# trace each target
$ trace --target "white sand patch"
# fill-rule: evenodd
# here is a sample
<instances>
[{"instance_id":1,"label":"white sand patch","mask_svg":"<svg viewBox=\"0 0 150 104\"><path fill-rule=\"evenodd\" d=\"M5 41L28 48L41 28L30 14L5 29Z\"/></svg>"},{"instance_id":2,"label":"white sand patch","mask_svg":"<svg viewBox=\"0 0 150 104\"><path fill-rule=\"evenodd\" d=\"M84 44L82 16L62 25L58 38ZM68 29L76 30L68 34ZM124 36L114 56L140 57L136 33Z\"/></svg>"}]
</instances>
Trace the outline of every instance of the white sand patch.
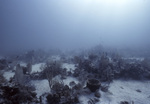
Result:
<instances>
[{"instance_id":1,"label":"white sand patch","mask_svg":"<svg viewBox=\"0 0 150 104\"><path fill-rule=\"evenodd\" d=\"M106 104L119 104L121 100L122 101L126 101L130 102L134 101L134 104L150 104L150 97L149 99L150 93L150 89L149 91L150 85L150 81L141 82L135 81L127 81L115 80L114 82L110 84L109 92L106 93L102 92L101 91L102 97L101 99L100 97L101 103ZM142 92L137 92L136 90L140 90Z\"/></svg>"},{"instance_id":2,"label":"white sand patch","mask_svg":"<svg viewBox=\"0 0 150 104\"><path fill-rule=\"evenodd\" d=\"M124 59L135 60L139 61L143 61L145 59L142 57L132 57L128 58L122 58Z\"/></svg>"},{"instance_id":3,"label":"white sand patch","mask_svg":"<svg viewBox=\"0 0 150 104\"><path fill-rule=\"evenodd\" d=\"M80 82L75 78L71 77L66 77L66 79L61 80L63 79L61 79L61 77L62 76L58 75L54 77L53 80L53 81L57 80L55 81L59 81L63 80L61 81L63 81L64 85L68 85L69 87L69 83L73 81L77 84Z\"/></svg>"},{"instance_id":4,"label":"white sand patch","mask_svg":"<svg viewBox=\"0 0 150 104\"><path fill-rule=\"evenodd\" d=\"M45 63L40 63L38 64L32 65L32 69L31 73L39 72L43 71L40 69L42 68L40 67L45 65Z\"/></svg>"},{"instance_id":5,"label":"white sand patch","mask_svg":"<svg viewBox=\"0 0 150 104\"><path fill-rule=\"evenodd\" d=\"M51 60L55 61L59 61L60 60L60 56L58 55L53 55L55 56L51 56L50 59Z\"/></svg>"},{"instance_id":6,"label":"white sand patch","mask_svg":"<svg viewBox=\"0 0 150 104\"><path fill-rule=\"evenodd\" d=\"M73 81L77 84L80 82L75 78L71 77L67 77L67 78L63 80L64 84L69 86L69 83Z\"/></svg>"},{"instance_id":7,"label":"white sand patch","mask_svg":"<svg viewBox=\"0 0 150 104\"><path fill-rule=\"evenodd\" d=\"M26 63L22 62L20 62L20 66L26 67L28 65Z\"/></svg>"},{"instance_id":8,"label":"white sand patch","mask_svg":"<svg viewBox=\"0 0 150 104\"><path fill-rule=\"evenodd\" d=\"M35 92L37 93L37 97L39 97L43 94L45 93L49 93L50 92L50 88L49 85L48 80L44 79L46 80L34 80L30 82L31 84L31 85L35 86L36 91ZM64 80L63 81L65 85L69 85L70 82L73 81L76 83L78 83L78 81L74 78L70 77L66 77L68 78ZM56 80L54 79L59 80L59 76L57 76L53 79Z\"/></svg>"},{"instance_id":9,"label":"white sand patch","mask_svg":"<svg viewBox=\"0 0 150 104\"><path fill-rule=\"evenodd\" d=\"M133 100L134 104L150 104L150 89L149 91L150 85L150 81L142 81L144 82L136 81L126 81L117 80L113 81L110 85L109 91L108 92L104 92L100 91L101 95L101 98L98 99L101 101L95 104L120 104L121 101L127 101L130 103L128 104L133 104L131 103ZM79 99L81 103L82 104L87 104L87 101L89 101L91 97L92 98L95 96L91 94L92 95L85 95L87 96L81 95L79 98ZM141 92L136 91L136 90L140 90Z\"/></svg>"},{"instance_id":10,"label":"white sand patch","mask_svg":"<svg viewBox=\"0 0 150 104\"><path fill-rule=\"evenodd\" d=\"M37 96L38 97L39 97L43 94L45 93L49 93L50 92L50 88L49 85L48 80L44 79L46 80L39 80L31 81L31 85L34 85L36 90Z\"/></svg>"},{"instance_id":11,"label":"white sand patch","mask_svg":"<svg viewBox=\"0 0 150 104\"><path fill-rule=\"evenodd\" d=\"M68 71L74 72L72 71L76 69L75 64L63 63L62 66L62 68L66 68L67 70Z\"/></svg>"},{"instance_id":12,"label":"white sand patch","mask_svg":"<svg viewBox=\"0 0 150 104\"><path fill-rule=\"evenodd\" d=\"M17 64L20 64L20 66L25 67L27 67L27 63L21 62ZM17 63L15 63L15 65L13 69L14 70L16 70L16 67Z\"/></svg>"},{"instance_id":13,"label":"white sand patch","mask_svg":"<svg viewBox=\"0 0 150 104\"><path fill-rule=\"evenodd\" d=\"M12 77L16 74L15 73L11 71L6 71L8 72L4 72L3 77L4 75L5 79L9 81L11 77Z\"/></svg>"},{"instance_id":14,"label":"white sand patch","mask_svg":"<svg viewBox=\"0 0 150 104\"><path fill-rule=\"evenodd\" d=\"M88 104L88 102L90 97L89 96L84 96L83 95L79 97L79 100L81 104ZM92 97L91 98L92 98Z\"/></svg>"}]
</instances>

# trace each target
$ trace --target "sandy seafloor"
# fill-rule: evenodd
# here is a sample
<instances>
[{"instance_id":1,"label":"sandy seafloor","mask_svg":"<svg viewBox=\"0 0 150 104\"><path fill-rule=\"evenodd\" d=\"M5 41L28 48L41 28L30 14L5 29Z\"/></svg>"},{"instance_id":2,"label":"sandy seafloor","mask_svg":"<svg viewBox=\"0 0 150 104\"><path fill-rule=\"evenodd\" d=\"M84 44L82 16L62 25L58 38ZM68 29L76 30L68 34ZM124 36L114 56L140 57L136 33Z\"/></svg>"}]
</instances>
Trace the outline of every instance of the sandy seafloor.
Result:
<instances>
[{"instance_id":1,"label":"sandy seafloor","mask_svg":"<svg viewBox=\"0 0 150 104\"><path fill-rule=\"evenodd\" d=\"M147 81L143 81L127 80L114 80L110 85L108 92L102 92L100 89L101 97L98 99L101 101L96 104L118 104L122 101L134 102L134 104L150 104L150 81L146 80ZM31 84L36 87L34 88L36 89L35 92L37 93L37 97L41 96L42 94L50 92L50 90L48 82L45 78L44 80L33 80L32 79ZM81 103L82 104L87 104L87 101L94 96L91 93L91 95L84 96L86 95L81 95L79 99ZM32 66L32 73L36 72L40 72L41 71L40 67L45 63L41 63L33 65ZM8 80L12 77L13 77L15 73L12 71L8 71L4 72L3 76ZM68 84L72 81L76 81L74 82L76 83L80 82L75 78L71 77L67 77L64 81L63 79L64 84L70 85ZM66 63L65 62L62 66L63 68L67 68L68 72L69 70L73 70L75 69L75 65Z\"/></svg>"}]
</instances>

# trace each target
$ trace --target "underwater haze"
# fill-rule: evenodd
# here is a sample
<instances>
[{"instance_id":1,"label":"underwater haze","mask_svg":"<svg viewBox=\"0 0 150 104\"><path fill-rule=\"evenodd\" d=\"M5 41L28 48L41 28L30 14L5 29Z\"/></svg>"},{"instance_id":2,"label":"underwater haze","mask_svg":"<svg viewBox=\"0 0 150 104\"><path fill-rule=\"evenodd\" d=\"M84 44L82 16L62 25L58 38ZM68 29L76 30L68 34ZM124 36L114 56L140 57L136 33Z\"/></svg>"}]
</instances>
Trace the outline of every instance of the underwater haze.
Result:
<instances>
[{"instance_id":1,"label":"underwater haze","mask_svg":"<svg viewBox=\"0 0 150 104\"><path fill-rule=\"evenodd\" d=\"M0 0L0 104L150 104L150 0Z\"/></svg>"},{"instance_id":2,"label":"underwater haze","mask_svg":"<svg viewBox=\"0 0 150 104\"><path fill-rule=\"evenodd\" d=\"M8 0L0 0L0 45L1 51L12 51L16 50L18 51L32 49L43 49L56 48L64 50L76 49L83 48L88 48L98 44L101 44L105 46L120 47L148 47L150 44L150 1L148 0Z\"/></svg>"}]
</instances>

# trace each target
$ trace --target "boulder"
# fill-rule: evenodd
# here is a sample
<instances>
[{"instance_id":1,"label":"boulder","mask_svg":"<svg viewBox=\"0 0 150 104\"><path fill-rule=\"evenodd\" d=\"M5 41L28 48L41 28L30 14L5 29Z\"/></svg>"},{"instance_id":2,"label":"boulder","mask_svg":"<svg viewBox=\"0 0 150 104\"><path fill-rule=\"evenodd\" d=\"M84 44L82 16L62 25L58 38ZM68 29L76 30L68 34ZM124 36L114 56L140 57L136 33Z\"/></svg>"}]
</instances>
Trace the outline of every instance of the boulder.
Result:
<instances>
[{"instance_id":1,"label":"boulder","mask_svg":"<svg viewBox=\"0 0 150 104\"><path fill-rule=\"evenodd\" d=\"M94 92L100 88L101 84L99 80L95 79L88 79L87 82L87 88L88 88L92 91L90 92Z\"/></svg>"}]
</instances>

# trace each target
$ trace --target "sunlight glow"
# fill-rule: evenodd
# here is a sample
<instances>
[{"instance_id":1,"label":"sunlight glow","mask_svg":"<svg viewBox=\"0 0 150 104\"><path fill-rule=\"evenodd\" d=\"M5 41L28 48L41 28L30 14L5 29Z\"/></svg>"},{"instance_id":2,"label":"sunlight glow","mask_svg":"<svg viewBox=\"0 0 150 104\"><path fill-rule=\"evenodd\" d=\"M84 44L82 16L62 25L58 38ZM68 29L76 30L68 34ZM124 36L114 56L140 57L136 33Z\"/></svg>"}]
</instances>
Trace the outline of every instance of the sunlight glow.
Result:
<instances>
[{"instance_id":1,"label":"sunlight glow","mask_svg":"<svg viewBox=\"0 0 150 104\"><path fill-rule=\"evenodd\" d=\"M97 3L107 4L111 5L122 6L129 2L129 0L85 0L87 4L88 3L94 3L92 2Z\"/></svg>"},{"instance_id":2,"label":"sunlight glow","mask_svg":"<svg viewBox=\"0 0 150 104\"><path fill-rule=\"evenodd\" d=\"M102 1L106 3L109 3L121 5L127 3L129 1L127 0L95 0L98 1Z\"/></svg>"}]
</instances>

